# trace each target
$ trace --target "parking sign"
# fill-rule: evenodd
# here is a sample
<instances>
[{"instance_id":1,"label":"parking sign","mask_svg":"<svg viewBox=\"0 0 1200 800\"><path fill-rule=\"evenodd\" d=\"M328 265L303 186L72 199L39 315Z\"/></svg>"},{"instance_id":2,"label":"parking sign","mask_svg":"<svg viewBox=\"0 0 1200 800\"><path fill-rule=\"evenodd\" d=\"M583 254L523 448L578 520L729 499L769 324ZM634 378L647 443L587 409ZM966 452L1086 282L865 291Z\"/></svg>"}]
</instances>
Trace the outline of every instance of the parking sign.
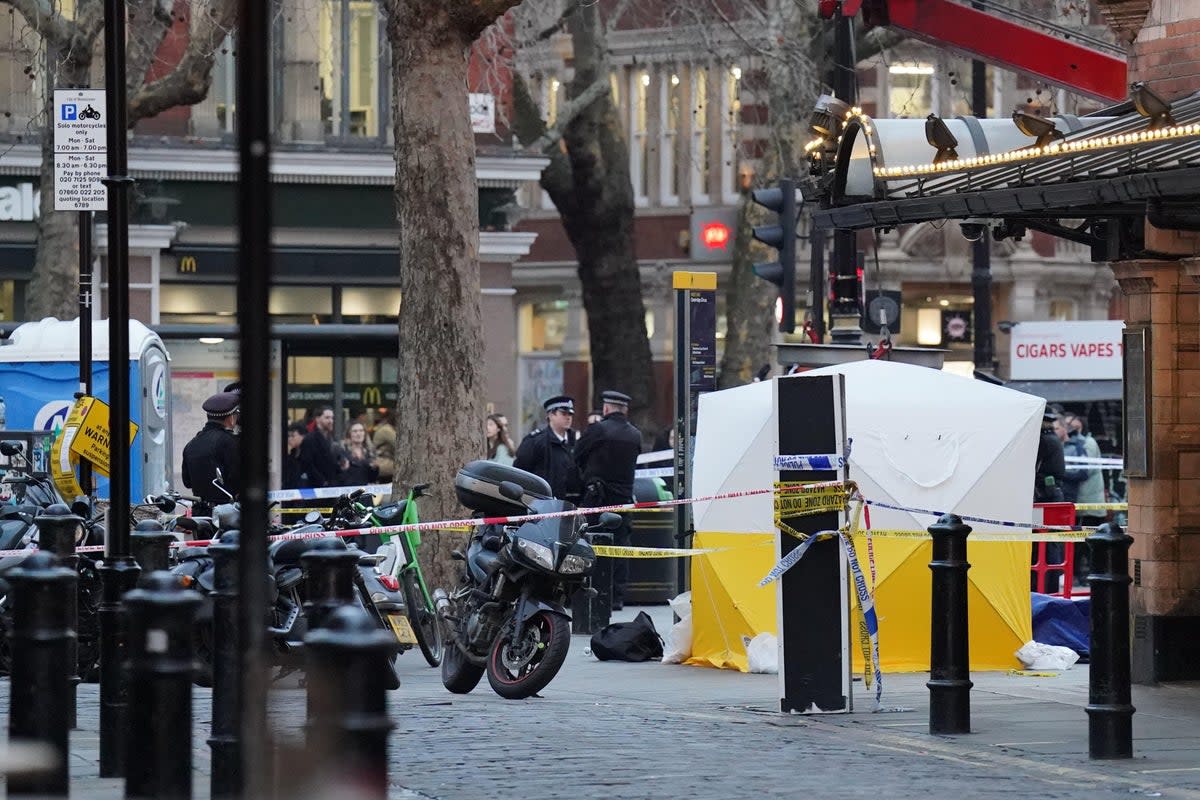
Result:
<instances>
[{"instance_id":1,"label":"parking sign","mask_svg":"<svg viewBox=\"0 0 1200 800\"><path fill-rule=\"evenodd\" d=\"M59 211L101 211L107 209L107 190L101 181L107 175L106 154L107 128L105 122L105 92L101 90L79 89L62 89L54 92L55 118L54 140L55 159L54 208Z\"/></svg>"}]
</instances>

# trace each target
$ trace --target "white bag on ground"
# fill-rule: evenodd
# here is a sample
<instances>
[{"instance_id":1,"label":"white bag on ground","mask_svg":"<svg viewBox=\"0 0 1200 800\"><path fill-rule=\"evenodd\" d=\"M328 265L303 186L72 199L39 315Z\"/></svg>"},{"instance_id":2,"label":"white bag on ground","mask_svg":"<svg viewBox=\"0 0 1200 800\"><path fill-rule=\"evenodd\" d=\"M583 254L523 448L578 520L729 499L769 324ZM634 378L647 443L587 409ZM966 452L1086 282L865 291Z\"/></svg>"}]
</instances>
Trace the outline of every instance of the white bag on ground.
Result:
<instances>
[{"instance_id":1,"label":"white bag on ground","mask_svg":"<svg viewBox=\"0 0 1200 800\"><path fill-rule=\"evenodd\" d=\"M743 636L743 640L747 653L750 673L757 673L778 674L778 644L776 635L764 632L757 635L752 639Z\"/></svg>"},{"instance_id":2,"label":"white bag on ground","mask_svg":"<svg viewBox=\"0 0 1200 800\"><path fill-rule=\"evenodd\" d=\"M664 653L660 663L669 664L679 664L691 657L693 637L691 610L691 592L685 592L670 600L669 604L675 616L681 618L672 626L665 639Z\"/></svg>"},{"instance_id":3,"label":"white bag on ground","mask_svg":"<svg viewBox=\"0 0 1200 800\"><path fill-rule=\"evenodd\" d=\"M1027 669L1036 670L1066 670L1078 661L1079 655L1074 651L1066 647L1043 644L1031 640L1016 651L1015 655Z\"/></svg>"}]
</instances>

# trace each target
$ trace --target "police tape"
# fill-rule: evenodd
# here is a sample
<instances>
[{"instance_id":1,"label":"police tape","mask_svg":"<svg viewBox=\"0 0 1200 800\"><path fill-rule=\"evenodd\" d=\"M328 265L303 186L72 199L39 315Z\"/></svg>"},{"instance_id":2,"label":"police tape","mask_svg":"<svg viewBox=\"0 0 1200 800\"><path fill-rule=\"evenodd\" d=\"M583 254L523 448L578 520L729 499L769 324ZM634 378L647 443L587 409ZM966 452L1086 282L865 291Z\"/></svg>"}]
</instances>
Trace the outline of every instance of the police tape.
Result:
<instances>
[{"instance_id":1,"label":"police tape","mask_svg":"<svg viewBox=\"0 0 1200 800\"><path fill-rule=\"evenodd\" d=\"M278 513L283 514L292 514L316 512L319 513L333 513L333 508L323 508L315 507L313 508L283 508L277 509Z\"/></svg>"},{"instance_id":2,"label":"police tape","mask_svg":"<svg viewBox=\"0 0 1200 800\"><path fill-rule=\"evenodd\" d=\"M778 471L829 471L843 468L846 462L844 457L839 454L815 454L813 455L781 455L775 456L773 461L774 469Z\"/></svg>"},{"instance_id":3,"label":"police tape","mask_svg":"<svg viewBox=\"0 0 1200 800\"><path fill-rule=\"evenodd\" d=\"M1128 503L1075 503L1075 511L1091 511L1095 510L1116 511L1128 511Z\"/></svg>"},{"instance_id":4,"label":"police tape","mask_svg":"<svg viewBox=\"0 0 1200 800\"><path fill-rule=\"evenodd\" d=\"M390 484L367 484L369 485L313 488L286 489L269 492L267 496L268 501L286 501L324 499L336 498L361 489L371 495L386 495L392 493L394 487Z\"/></svg>"},{"instance_id":5,"label":"police tape","mask_svg":"<svg viewBox=\"0 0 1200 800\"><path fill-rule=\"evenodd\" d=\"M650 478L675 477L675 467L659 467L657 468L645 468L635 470L635 478Z\"/></svg>"},{"instance_id":6,"label":"police tape","mask_svg":"<svg viewBox=\"0 0 1200 800\"><path fill-rule=\"evenodd\" d=\"M593 545L592 548L596 555L602 557L627 558L639 558L643 559L698 556L741 548L659 548L636 546Z\"/></svg>"},{"instance_id":7,"label":"police tape","mask_svg":"<svg viewBox=\"0 0 1200 800\"><path fill-rule=\"evenodd\" d=\"M1083 541L1096 528L1082 527L1076 530L1061 530L1017 532L972 531L968 538L969 542L983 541L990 542L1076 542ZM887 539L932 539L931 535L928 531L899 529L872 529L856 532L856 536L868 536Z\"/></svg>"}]
</instances>

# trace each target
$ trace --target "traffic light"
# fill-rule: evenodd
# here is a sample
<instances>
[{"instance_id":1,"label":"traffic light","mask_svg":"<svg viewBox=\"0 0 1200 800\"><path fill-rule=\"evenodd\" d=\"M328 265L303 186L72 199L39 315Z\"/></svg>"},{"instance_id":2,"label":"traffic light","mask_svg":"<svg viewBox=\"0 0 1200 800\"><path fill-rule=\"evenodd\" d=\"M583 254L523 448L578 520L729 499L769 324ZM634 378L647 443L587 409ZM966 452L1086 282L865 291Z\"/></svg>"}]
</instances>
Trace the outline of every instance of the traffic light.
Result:
<instances>
[{"instance_id":1,"label":"traffic light","mask_svg":"<svg viewBox=\"0 0 1200 800\"><path fill-rule=\"evenodd\" d=\"M778 251L778 261L754 264L752 268L756 275L778 286L782 309L779 325L780 332L791 333L795 331L795 286L797 213L794 180L781 178L777 187L753 190L752 195L753 202L778 214L778 223L773 225L755 226L752 233L754 239Z\"/></svg>"}]
</instances>

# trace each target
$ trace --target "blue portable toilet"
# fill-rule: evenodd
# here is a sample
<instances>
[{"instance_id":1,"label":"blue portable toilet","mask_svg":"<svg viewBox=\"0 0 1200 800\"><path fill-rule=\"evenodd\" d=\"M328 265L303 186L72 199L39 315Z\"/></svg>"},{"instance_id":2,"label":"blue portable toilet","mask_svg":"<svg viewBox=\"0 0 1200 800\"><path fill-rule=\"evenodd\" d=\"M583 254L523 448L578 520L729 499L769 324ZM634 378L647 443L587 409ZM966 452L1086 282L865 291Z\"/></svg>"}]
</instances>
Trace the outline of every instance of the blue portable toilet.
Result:
<instances>
[{"instance_id":1,"label":"blue portable toilet","mask_svg":"<svg viewBox=\"0 0 1200 800\"><path fill-rule=\"evenodd\" d=\"M62 321L48 318L18 326L9 339L0 341L0 393L7 405L6 427L11 430L61 430L79 385L79 320ZM129 389L131 420L139 426L131 451L130 502L137 502L147 495L166 491L171 473L170 386L169 356L159 336L139 321L129 321ZM92 395L109 403L109 371L108 320L92 322ZM108 480L97 475L97 495L108 499Z\"/></svg>"}]
</instances>

